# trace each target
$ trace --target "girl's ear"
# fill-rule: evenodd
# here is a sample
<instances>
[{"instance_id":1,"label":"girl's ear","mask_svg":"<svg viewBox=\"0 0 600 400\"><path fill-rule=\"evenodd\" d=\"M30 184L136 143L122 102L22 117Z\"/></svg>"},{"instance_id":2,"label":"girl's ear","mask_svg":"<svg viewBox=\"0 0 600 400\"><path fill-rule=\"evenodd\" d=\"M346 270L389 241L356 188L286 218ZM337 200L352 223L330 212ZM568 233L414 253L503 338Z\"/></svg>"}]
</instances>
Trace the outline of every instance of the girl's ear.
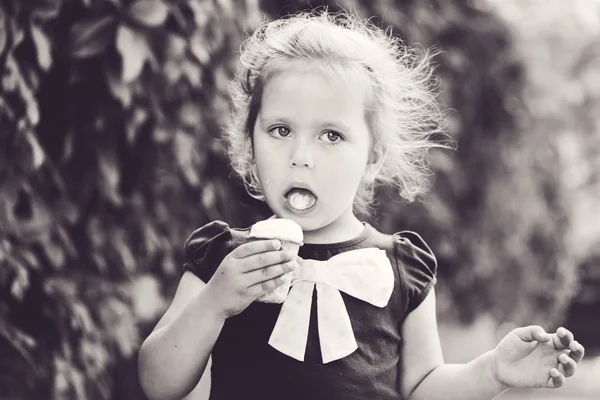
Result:
<instances>
[{"instance_id":1,"label":"girl's ear","mask_svg":"<svg viewBox=\"0 0 600 400\"><path fill-rule=\"evenodd\" d=\"M367 182L372 183L377 176L382 166L386 156L385 151L381 143L377 142L373 147L366 169L364 178Z\"/></svg>"}]
</instances>

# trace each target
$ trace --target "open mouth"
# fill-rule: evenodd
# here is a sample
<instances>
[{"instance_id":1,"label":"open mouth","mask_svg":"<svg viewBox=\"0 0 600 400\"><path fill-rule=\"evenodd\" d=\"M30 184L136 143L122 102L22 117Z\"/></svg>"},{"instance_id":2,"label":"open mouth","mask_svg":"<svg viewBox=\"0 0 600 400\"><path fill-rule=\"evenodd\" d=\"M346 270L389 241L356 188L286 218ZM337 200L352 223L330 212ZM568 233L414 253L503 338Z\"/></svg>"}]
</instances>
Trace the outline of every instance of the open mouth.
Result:
<instances>
[{"instance_id":1,"label":"open mouth","mask_svg":"<svg viewBox=\"0 0 600 400\"><path fill-rule=\"evenodd\" d=\"M300 212L306 211L314 207L317 201L317 197L310 190L303 188L295 187L290 188L284 195L287 206L293 211Z\"/></svg>"}]
</instances>

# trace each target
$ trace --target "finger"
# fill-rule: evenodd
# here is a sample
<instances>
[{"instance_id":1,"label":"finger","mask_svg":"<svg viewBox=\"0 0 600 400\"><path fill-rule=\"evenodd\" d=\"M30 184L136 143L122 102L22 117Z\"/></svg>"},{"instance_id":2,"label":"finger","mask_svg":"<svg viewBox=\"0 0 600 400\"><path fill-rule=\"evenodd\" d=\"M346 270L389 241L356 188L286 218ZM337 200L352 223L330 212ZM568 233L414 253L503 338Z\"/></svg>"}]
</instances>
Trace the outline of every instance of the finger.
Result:
<instances>
[{"instance_id":1,"label":"finger","mask_svg":"<svg viewBox=\"0 0 600 400\"><path fill-rule=\"evenodd\" d=\"M562 344L567 348L574 339L573 335L570 331L563 327L559 327L556 332Z\"/></svg>"},{"instance_id":2,"label":"finger","mask_svg":"<svg viewBox=\"0 0 600 400\"><path fill-rule=\"evenodd\" d=\"M277 277L266 281L260 282L254 285L249 287L247 291L248 295L255 299L263 295L271 292L286 282L283 275Z\"/></svg>"},{"instance_id":3,"label":"finger","mask_svg":"<svg viewBox=\"0 0 600 400\"><path fill-rule=\"evenodd\" d=\"M570 352L570 356L576 363L582 360L583 358L585 353L585 349L583 345L581 345L578 341L574 340L569 345Z\"/></svg>"},{"instance_id":4,"label":"finger","mask_svg":"<svg viewBox=\"0 0 600 400\"><path fill-rule=\"evenodd\" d=\"M557 388L561 387L564 383L565 382L565 378L556 368L552 368L550 371L550 378L548 379L547 386L550 388Z\"/></svg>"},{"instance_id":5,"label":"finger","mask_svg":"<svg viewBox=\"0 0 600 400\"><path fill-rule=\"evenodd\" d=\"M292 271L296 269L296 264L295 260L291 260L284 263L269 266L251 271L246 274L245 275L248 280L248 287L249 287L261 282L267 281L285 274Z\"/></svg>"},{"instance_id":6,"label":"finger","mask_svg":"<svg viewBox=\"0 0 600 400\"><path fill-rule=\"evenodd\" d=\"M567 377L573 376L575 374L577 366L576 362L570 357L566 354L562 354L557 358L560 363L559 367L563 367L561 372Z\"/></svg>"},{"instance_id":7,"label":"finger","mask_svg":"<svg viewBox=\"0 0 600 400\"><path fill-rule=\"evenodd\" d=\"M271 266L279 264L283 264L296 258L295 257L294 253L287 251L271 251L269 252L261 253L249 256L245 258L244 263L243 272L250 272L261 269L265 267Z\"/></svg>"},{"instance_id":8,"label":"finger","mask_svg":"<svg viewBox=\"0 0 600 400\"><path fill-rule=\"evenodd\" d=\"M231 254L234 258L238 259L242 259L257 254L281 249L281 242L278 240L254 240L242 244L232 251Z\"/></svg>"},{"instance_id":9,"label":"finger","mask_svg":"<svg viewBox=\"0 0 600 400\"><path fill-rule=\"evenodd\" d=\"M541 326L534 325L530 326L517 328L513 331L520 339L526 342L531 342L536 341L541 342L545 342L550 341L551 337Z\"/></svg>"}]
</instances>

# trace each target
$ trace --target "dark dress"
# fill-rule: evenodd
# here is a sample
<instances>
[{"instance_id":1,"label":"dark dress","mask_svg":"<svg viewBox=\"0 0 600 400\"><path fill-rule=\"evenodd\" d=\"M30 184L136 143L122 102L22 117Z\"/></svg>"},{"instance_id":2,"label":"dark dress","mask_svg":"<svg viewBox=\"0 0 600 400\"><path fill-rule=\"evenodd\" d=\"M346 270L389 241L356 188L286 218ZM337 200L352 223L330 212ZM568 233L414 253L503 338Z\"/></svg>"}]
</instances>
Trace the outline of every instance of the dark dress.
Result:
<instances>
[{"instance_id":1,"label":"dark dress","mask_svg":"<svg viewBox=\"0 0 600 400\"><path fill-rule=\"evenodd\" d=\"M386 399L400 400L398 371L401 354L401 327L405 317L421 303L435 283L436 261L430 249L417 233L405 231L389 235L381 233L365 222L365 228L359 238L332 244L303 244L298 255L304 259L327 260L336 254L355 249L373 247L385 250L394 271L394 289L387 307L379 308L341 292L350 318L358 349L347 357L324 364L321 358L317 324L315 291L313 295L309 333L304 363L273 349L268 342L282 305L254 302L242 313L227 319L212 351L211 388L210 400L235 399L285 400ZM193 232L186 243L184 269L192 272L207 283L224 257L236 247L244 242L250 229L235 229L220 221L214 221Z\"/></svg>"}]
</instances>

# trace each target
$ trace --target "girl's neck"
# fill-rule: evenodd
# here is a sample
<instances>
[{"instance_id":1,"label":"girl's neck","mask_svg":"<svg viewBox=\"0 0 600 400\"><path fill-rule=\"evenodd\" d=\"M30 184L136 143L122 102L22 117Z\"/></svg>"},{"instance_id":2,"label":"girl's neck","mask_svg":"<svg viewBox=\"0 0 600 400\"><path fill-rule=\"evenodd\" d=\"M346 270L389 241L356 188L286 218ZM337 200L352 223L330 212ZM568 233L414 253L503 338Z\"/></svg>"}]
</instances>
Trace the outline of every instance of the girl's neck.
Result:
<instances>
[{"instance_id":1,"label":"girl's neck","mask_svg":"<svg viewBox=\"0 0 600 400\"><path fill-rule=\"evenodd\" d=\"M364 226L353 213L345 213L328 225L312 231L304 231L304 243L318 244L337 243L353 239L361 234L364 230Z\"/></svg>"}]
</instances>

